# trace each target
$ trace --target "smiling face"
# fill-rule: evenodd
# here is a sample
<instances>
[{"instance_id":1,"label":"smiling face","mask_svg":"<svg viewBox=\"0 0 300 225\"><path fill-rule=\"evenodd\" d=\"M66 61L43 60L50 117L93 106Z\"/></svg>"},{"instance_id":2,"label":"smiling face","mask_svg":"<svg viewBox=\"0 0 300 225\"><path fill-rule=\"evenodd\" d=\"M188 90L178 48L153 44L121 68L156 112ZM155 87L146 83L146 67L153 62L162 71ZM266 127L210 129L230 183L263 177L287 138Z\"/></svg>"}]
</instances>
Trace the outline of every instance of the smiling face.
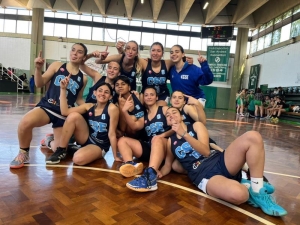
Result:
<instances>
[{"instance_id":1,"label":"smiling face","mask_svg":"<svg viewBox=\"0 0 300 225\"><path fill-rule=\"evenodd\" d=\"M163 51L162 47L158 44L153 44L155 45L152 45L150 54L151 58L151 60L157 62L155 61L160 61L163 55Z\"/></svg>"},{"instance_id":2,"label":"smiling face","mask_svg":"<svg viewBox=\"0 0 300 225\"><path fill-rule=\"evenodd\" d=\"M151 88L146 88L144 92L144 103L148 106L154 105L156 103L157 99L157 94L155 89Z\"/></svg>"},{"instance_id":3,"label":"smiling face","mask_svg":"<svg viewBox=\"0 0 300 225\"><path fill-rule=\"evenodd\" d=\"M131 41L127 43L125 49L125 54L128 59L134 59L138 54L138 46L135 42Z\"/></svg>"},{"instance_id":4,"label":"smiling face","mask_svg":"<svg viewBox=\"0 0 300 225\"><path fill-rule=\"evenodd\" d=\"M130 86L129 84L124 81L120 79L116 81L115 84L115 90L118 95L125 95L130 92L131 87Z\"/></svg>"},{"instance_id":5,"label":"smiling face","mask_svg":"<svg viewBox=\"0 0 300 225\"><path fill-rule=\"evenodd\" d=\"M70 62L75 63L80 63L85 59L86 55L86 51L83 46L82 46L79 44L74 44L72 47L70 54Z\"/></svg>"},{"instance_id":6,"label":"smiling face","mask_svg":"<svg viewBox=\"0 0 300 225\"><path fill-rule=\"evenodd\" d=\"M97 102L102 103L107 103L112 97L111 89L105 84L104 84L100 86L94 91L94 95L96 96Z\"/></svg>"},{"instance_id":7,"label":"smiling face","mask_svg":"<svg viewBox=\"0 0 300 225\"><path fill-rule=\"evenodd\" d=\"M120 73L120 65L116 62L111 62L108 64L107 71L107 77L111 80L115 79Z\"/></svg>"},{"instance_id":8,"label":"smiling face","mask_svg":"<svg viewBox=\"0 0 300 225\"><path fill-rule=\"evenodd\" d=\"M185 98L182 92L178 91L175 91L174 93L173 91L170 102L172 106L178 109L182 109L182 108L185 104Z\"/></svg>"},{"instance_id":9,"label":"smiling face","mask_svg":"<svg viewBox=\"0 0 300 225\"><path fill-rule=\"evenodd\" d=\"M173 60L171 61L175 63L180 62L185 55L181 50L179 46L174 46L171 48L170 55L170 59Z\"/></svg>"},{"instance_id":10,"label":"smiling face","mask_svg":"<svg viewBox=\"0 0 300 225\"><path fill-rule=\"evenodd\" d=\"M177 108L171 107L167 109L166 113L165 117L166 115L167 124L170 126L172 126L172 124L177 123L177 124L181 123L182 119L182 116Z\"/></svg>"}]
</instances>

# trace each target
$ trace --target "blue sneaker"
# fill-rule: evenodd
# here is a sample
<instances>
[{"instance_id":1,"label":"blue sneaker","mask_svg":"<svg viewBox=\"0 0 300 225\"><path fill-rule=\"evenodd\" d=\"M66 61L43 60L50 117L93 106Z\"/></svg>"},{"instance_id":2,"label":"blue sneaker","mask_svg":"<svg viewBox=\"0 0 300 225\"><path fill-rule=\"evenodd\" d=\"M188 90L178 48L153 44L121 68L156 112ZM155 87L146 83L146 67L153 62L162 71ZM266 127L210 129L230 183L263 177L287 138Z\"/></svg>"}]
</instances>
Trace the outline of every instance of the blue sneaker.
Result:
<instances>
[{"instance_id":1,"label":"blue sneaker","mask_svg":"<svg viewBox=\"0 0 300 225\"><path fill-rule=\"evenodd\" d=\"M141 192L146 192L153 191L157 190L157 174L155 170L153 168L149 167L147 168L146 168L143 174L144 175L142 175L127 183L126 186L130 189L134 191Z\"/></svg>"},{"instance_id":2,"label":"blue sneaker","mask_svg":"<svg viewBox=\"0 0 300 225\"><path fill-rule=\"evenodd\" d=\"M249 189L249 193L251 201L258 207L260 207L264 213L268 214L266 215L277 216L282 216L287 215L287 211L279 205L278 205L273 197L269 194L267 194L267 190L264 187L260 189L259 193L254 193L251 187Z\"/></svg>"},{"instance_id":3,"label":"blue sneaker","mask_svg":"<svg viewBox=\"0 0 300 225\"><path fill-rule=\"evenodd\" d=\"M268 194L270 194L274 193L275 189L275 187L271 184L269 182L265 182L265 180L263 183L263 187L266 188ZM241 183L241 184L246 183L248 183L251 187L251 180L249 180L242 178Z\"/></svg>"},{"instance_id":4,"label":"blue sneaker","mask_svg":"<svg viewBox=\"0 0 300 225\"><path fill-rule=\"evenodd\" d=\"M138 174L142 173L143 169L143 163L138 163L133 161L129 161L125 163L119 168L120 173L125 177L132 177Z\"/></svg>"}]
</instances>

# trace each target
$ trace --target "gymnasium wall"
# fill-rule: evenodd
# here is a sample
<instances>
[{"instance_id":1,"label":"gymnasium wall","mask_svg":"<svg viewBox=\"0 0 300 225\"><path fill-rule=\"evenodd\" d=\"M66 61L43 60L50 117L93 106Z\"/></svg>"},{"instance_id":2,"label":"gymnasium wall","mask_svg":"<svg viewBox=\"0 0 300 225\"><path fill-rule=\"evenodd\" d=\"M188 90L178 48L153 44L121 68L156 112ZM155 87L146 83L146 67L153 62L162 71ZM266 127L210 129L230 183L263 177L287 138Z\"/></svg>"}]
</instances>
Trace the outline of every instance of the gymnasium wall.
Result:
<instances>
[{"instance_id":1,"label":"gymnasium wall","mask_svg":"<svg viewBox=\"0 0 300 225\"><path fill-rule=\"evenodd\" d=\"M246 65L244 74L243 87L247 88L249 79L250 68L252 65L261 64L258 87L263 84L268 84L268 87L273 87L280 86L284 87L295 86L300 86L300 42L295 42L297 43L286 45L279 49L276 49L248 59Z\"/></svg>"}]
</instances>

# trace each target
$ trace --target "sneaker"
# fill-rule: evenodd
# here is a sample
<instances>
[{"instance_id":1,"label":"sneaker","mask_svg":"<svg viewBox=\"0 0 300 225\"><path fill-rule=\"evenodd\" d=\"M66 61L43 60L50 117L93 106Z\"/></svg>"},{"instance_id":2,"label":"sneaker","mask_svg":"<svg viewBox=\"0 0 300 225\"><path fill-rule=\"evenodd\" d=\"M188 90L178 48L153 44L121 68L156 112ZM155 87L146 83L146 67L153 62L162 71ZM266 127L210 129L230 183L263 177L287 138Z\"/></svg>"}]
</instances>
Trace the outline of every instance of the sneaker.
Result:
<instances>
[{"instance_id":1,"label":"sneaker","mask_svg":"<svg viewBox=\"0 0 300 225\"><path fill-rule=\"evenodd\" d=\"M260 189L259 193L254 193L251 187L249 189L249 193L251 200L256 206L261 208L263 212L267 214L267 215L276 216L282 216L287 215L287 211L279 205L276 202L272 195L268 194L266 188L264 188L264 187Z\"/></svg>"},{"instance_id":2,"label":"sneaker","mask_svg":"<svg viewBox=\"0 0 300 225\"><path fill-rule=\"evenodd\" d=\"M46 147L51 149L50 146L50 142L54 140L54 135L52 134L47 134L45 138L40 141L42 142L40 142L42 147Z\"/></svg>"},{"instance_id":3,"label":"sneaker","mask_svg":"<svg viewBox=\"0 0 300 225\"><path fill-rule=\"evenodd\" d=\"M255 118L255 116L250 114L248 115L252 118Z\"/></svg>"},{"instance_id":4,"label":"sneaker","mask_svg":"<svg viewBox=\"0 0 300 225\"><path fill-rule=\"evenodd\" d=\"M244 114L242 113L239 114L241 115L239 116L244 117Z\"/></svg>"},{"instance_id":5,"label":"sneaker","mask_svg":"<svg viewBox=\"0 0 300 225\"><path fill-rule=\"evenodd\" d=\"M67 150L65 149L61 149L63 148L58 147L56 151L49 157L46 159L46 163L49 164L58 164L60 161L61 160L65 158L67 154Z\"/></svg>"},{"instance_id":6,"label":"sneaker","mask_svg":"<svg viewBox=\"0 0 300 225\"><path fill-rule=\"evenodd\" d=\"M10 168L16 168L14 169L20 168L24 166L24 164L28 164L29 162L29 152L25 151L21 149L20 148L19 153L15 158L10 164Z\"/></svg>"},{"instance_id":7,"label":"sneaker","mask_svg":"<svg viewBox=\"0 0 300 225\"><path fill-rule=\"evenodd\" d=\"M268 194L270 194L274 193L275 189L275 187L271 184L269 182L265 182L264 180L263 185L263 187L266 189ZM251 180L245 179L242 178L241 182L242 184L245 183L249 184L251 187Z\"/></svg>"},{"instance_id":8,"label":"sneaker","mask_svg":"<svg viewBox=\"0 0 300 225\"><path fill-rule=\"evenodd\" d=\"M155 170L153 168L149 167L147 168L146 168L143 174L144 175L142 175L127 183L126 186L130 189L134 191L141 192L146 192L153 191L157 190L157 174Z\"/></svg>"},{"instance_id":9,"label":"sneaker","mask_svg":"<svg viewBox=\"0 0 300 225\"><path fill-rule=\"evenodd\" d=\"M125 177L132 177L138 174L142 173L143 169L143 163L137 163L133 161L129 161L125 163L119 168L120 173Z\"/></svg>"},{"instance_id":10,"label":"sneaker","mask_svg":"<svg viewBox=\"0 0 300 225\"><path fill-rule=\"evenodd\" d=\"M265 118L264 117L260 117L260 120L265 120Z\"/></svg>"}]
</instances>

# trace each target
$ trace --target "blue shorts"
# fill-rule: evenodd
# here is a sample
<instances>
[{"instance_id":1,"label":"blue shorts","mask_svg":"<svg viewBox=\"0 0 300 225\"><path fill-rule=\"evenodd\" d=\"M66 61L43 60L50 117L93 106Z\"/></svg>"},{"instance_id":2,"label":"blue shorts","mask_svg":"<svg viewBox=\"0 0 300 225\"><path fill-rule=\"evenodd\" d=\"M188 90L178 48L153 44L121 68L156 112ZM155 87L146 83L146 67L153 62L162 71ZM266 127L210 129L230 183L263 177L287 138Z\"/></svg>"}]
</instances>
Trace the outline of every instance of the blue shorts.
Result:
<instances>
[{"instance_id":1,"label":"blue shorts","mask_svg":"<svg viewBox=\"0 0 300 225\"><path fill-rule=\"evenodd\" d=\"M83 147L89 145L95 145L99 147L100 149L106 153L109 151L110 145L111 144L107 144L103 143L103 144L95 142L90 136L89 136L87 140L84 144L80 145Z\"/></svg>"},{"instance_id":2,"label":"blue shorts","mask_svg":"<svg viewBox=\"0 0 300 225\"><path fill-rule=\"evenodd\" d=\"M42 107L39 108L43 109L48 116L50 120L51 121L48 123L52 123L52 128L63 127L65 121L66 120L61 118L66 118L60 115L58 115L62 117L60 118L51 113L46 109Z\"/></svg>"},{"instance_id":3,"label":"blue shorts","mask_svg":"<svg viewBox=\"0 0 300 225\"><path fill-rule=\"evenodd\" d=\"M236 180L240 182L241 180L241 170L235 175L233 176L229 173L226 167L224 158L224 154L226 151L221 152L217 151L216 152L216 153L208 159L202 163L199 167L198 175L194 182L194 183L197 187L203 179L207 179L207 180L216 175L220 175L226 177L226 178Z\"/></svg>"},{"instance_id":4,"label":"blue shorts","mask_svg":"<svg viewBox=\"0 0 300 225\"><path fill-rule=\"evenodd\" d=\"M140 143L142 147L142 155L138 158L140 161L149 162L150 158L151 150L151 144L148 142L143 141L139 140Z\"/></svg>"},{"instance_id":5,"label":"blue shorts","mask_svg":"<svg viewBox=\"0 0 300 225\"><path fill-rule=\"evenodd\" d=\"M158 94L158 102L159 100L166 101L168 104L169 102L169 97L170 99L169 94L170 93L165 92L164 93Z\"/></svg>"}]
</instances>

